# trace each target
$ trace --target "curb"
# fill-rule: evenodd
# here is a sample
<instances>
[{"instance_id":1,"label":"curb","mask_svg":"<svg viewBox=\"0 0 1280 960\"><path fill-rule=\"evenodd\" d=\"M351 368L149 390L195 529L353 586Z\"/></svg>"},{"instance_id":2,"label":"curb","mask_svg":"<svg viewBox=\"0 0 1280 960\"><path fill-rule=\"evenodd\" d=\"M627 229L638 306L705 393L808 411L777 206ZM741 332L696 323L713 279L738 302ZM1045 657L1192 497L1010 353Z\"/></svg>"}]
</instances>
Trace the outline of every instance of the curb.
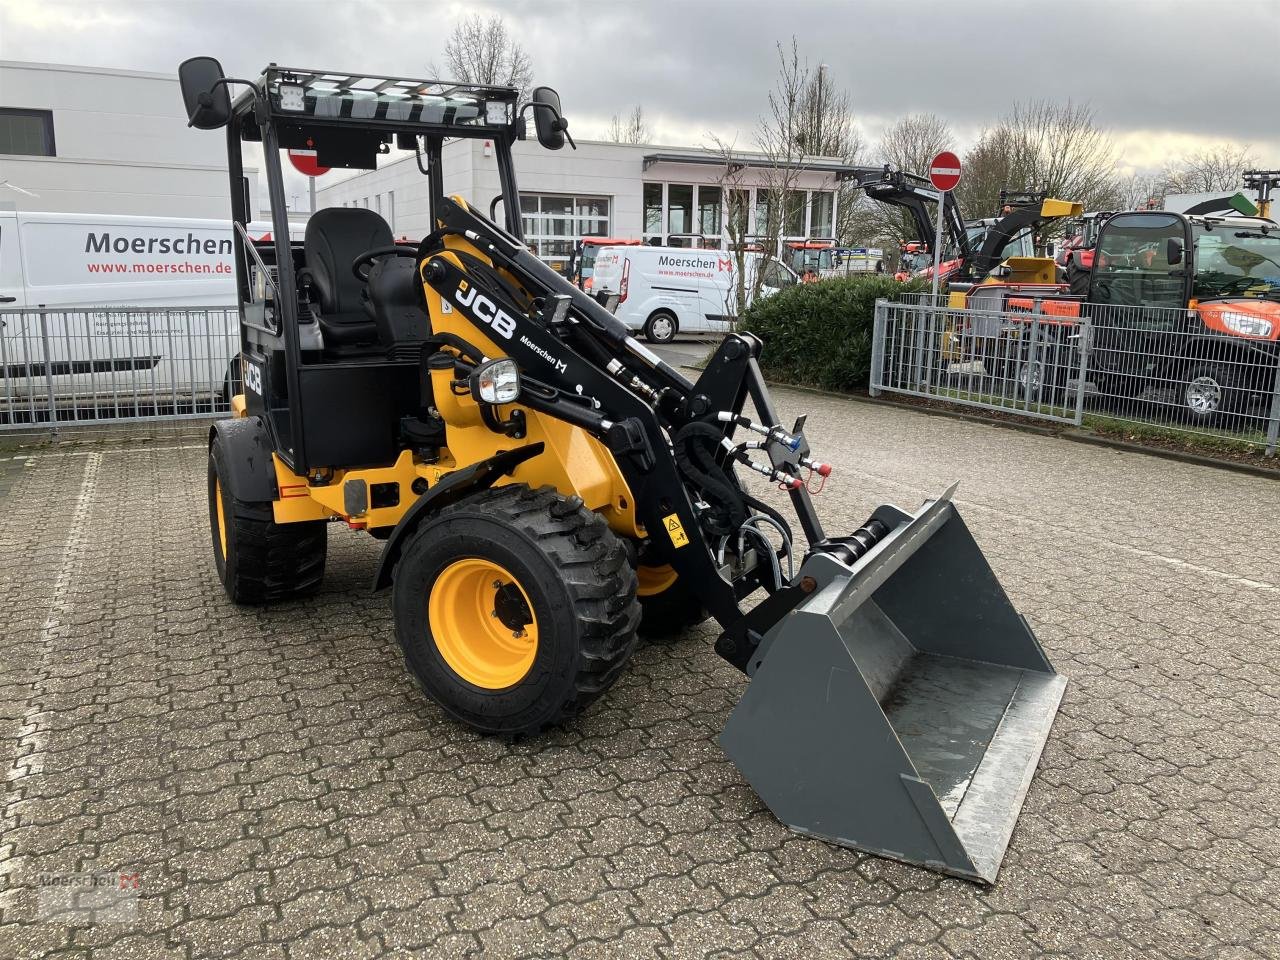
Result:
<instances>
[{"instance_id":1,"label":"curb","mask_svg":"<svg viewBox=\"0 0 1280 960\"><path fill-rule=\"evenodd\" d=\"M1249 464L1119 440L1081 430L1073 427L1055 428L988 417L957 411L925 407L881 398L862 397L855 395L839 394L859 402L893 407L899 409L1004 428L1043 436L1059 438L1092 446L1105 447L1124 452L1142 454L1168 460L1229 471L1276 481L1280 479L1280 470L1270 469Z\"/></svg>"}]
</instances>

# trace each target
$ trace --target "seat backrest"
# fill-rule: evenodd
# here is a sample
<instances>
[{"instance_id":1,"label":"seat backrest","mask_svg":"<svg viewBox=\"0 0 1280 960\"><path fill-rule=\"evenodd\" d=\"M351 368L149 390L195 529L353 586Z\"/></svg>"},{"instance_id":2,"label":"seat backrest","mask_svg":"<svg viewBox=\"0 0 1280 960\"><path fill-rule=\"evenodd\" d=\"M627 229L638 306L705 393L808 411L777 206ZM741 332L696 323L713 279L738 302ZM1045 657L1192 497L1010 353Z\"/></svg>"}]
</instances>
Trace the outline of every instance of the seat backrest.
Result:
<instances>
[{"instance_id":1,"label":"seat backrest","mask_svg":"<svg viewBox=\"0 0 1280 960\"><path fill-rule=\"evenodd\" d=\"M322 313L335 314L362 311L361 293L365 286L352 273L352 262L360 254L373 248L393 245L394 239L390 227L380 215L368 209L338 207L319 210L310 217L306 226L304 242L304 257Z\"/></svg>"}]
</instances>

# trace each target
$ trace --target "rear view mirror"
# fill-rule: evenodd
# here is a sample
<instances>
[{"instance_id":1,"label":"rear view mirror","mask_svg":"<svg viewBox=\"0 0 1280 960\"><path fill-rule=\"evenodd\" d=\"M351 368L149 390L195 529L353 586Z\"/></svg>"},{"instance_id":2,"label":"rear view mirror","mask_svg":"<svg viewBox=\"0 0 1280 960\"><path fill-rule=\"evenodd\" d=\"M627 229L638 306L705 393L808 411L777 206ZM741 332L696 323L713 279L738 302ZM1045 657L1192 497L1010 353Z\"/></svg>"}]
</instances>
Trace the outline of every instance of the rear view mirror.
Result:
<instances>
[{"instance_id":1,"label":"rear view mirror","mask_svg":"<svg viewBox=\"0 0 1280 960\"><path fill-rule=\"evenodd\" d=\"M564 146L568 124L561 114L559 94L551 87L541 86L534 89L531 95L537 139L545 149L558 150Z\"/></svg>"},{"instance_id":2,"label":"rear view mirror","mask_svg":"<svg viewBox=\"0 0 1280 960\"><path fill-rule=\"evenodd\" d=\"M211 57L194 57L183 62L179 67L178 73L183 98L189 120L189 126L204 130L218 129L226 125L231 117L231 105L228 87L224 82L224 73L218 60Z\"/></svg>"},{"instance_id":3,"label":"rear view mirror","mask_svg":"<svg viewBox=\"0 0 1280 960\"><path fill-rule=\"evenodd\" d=\"M1176 238L1169 238L1166 245L1166 255L1167 263L1171 266L1176 265L1181 263L1183 259L1183 246L1182 241Z\"/></svg>"}]
</instances>

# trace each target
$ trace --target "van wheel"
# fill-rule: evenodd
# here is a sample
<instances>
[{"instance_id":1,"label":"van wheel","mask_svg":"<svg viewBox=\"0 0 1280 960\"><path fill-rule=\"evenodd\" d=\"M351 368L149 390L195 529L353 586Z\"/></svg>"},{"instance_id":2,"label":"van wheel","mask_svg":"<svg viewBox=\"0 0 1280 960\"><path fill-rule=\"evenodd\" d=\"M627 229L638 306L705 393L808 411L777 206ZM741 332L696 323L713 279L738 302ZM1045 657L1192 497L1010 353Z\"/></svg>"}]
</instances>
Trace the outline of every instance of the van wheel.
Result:
<instances>
[{"instance_id":1,"label":"van wheel","mask_svg":"<svg viewBox=\"0 0 1280 960\"><path fill-rule=\"evenodd\" d=\"M657 311L651 315L645 325L644 332L645 338L650 342L656 344L665 344L673 341L678 330L678 322L676 316L668 311Z\"/></svg>"}]
</instances>

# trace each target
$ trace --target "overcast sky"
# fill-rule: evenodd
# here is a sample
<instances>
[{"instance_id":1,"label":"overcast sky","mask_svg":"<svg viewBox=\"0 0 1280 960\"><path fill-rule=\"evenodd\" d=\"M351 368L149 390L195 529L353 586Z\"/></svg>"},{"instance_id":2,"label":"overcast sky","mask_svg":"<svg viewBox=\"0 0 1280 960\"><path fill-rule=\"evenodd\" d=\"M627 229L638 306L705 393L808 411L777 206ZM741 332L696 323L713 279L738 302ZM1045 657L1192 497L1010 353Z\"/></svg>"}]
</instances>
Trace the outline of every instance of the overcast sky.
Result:
<instances>
[{"instance_id":1,"label":"overcast sky","mask_svg":"<svg viewBox=\"0 0 1280 960\"><path fill-rule=\"evenodd\" d=\"M51 0L0 0L0 59L45 61L170 72L187 56L209 53L221 59L229 74L254 75L267 62L421 77L440 56L451 23L471 12L502 12L533 58L537 81L558 87L573 133L599 137L611 116L641 102L661 143L702 147L711 131L746 148L776 67L775 42L797 36L804 54L850 91L856 119L870 142L896 117L921 110L936 113L951 124L961 149L1020 97L1085 100L1117 138L1125 166L1155 168L1189 150L1225 140L1251 144L1259 164L1280 168L1280 0L1071 0L1067 2L984 0L850 2L794 0L619 0L449 3L415 0L325 2L321 0L120 0L68 3Z\"/></svg>"}]
</instances>

